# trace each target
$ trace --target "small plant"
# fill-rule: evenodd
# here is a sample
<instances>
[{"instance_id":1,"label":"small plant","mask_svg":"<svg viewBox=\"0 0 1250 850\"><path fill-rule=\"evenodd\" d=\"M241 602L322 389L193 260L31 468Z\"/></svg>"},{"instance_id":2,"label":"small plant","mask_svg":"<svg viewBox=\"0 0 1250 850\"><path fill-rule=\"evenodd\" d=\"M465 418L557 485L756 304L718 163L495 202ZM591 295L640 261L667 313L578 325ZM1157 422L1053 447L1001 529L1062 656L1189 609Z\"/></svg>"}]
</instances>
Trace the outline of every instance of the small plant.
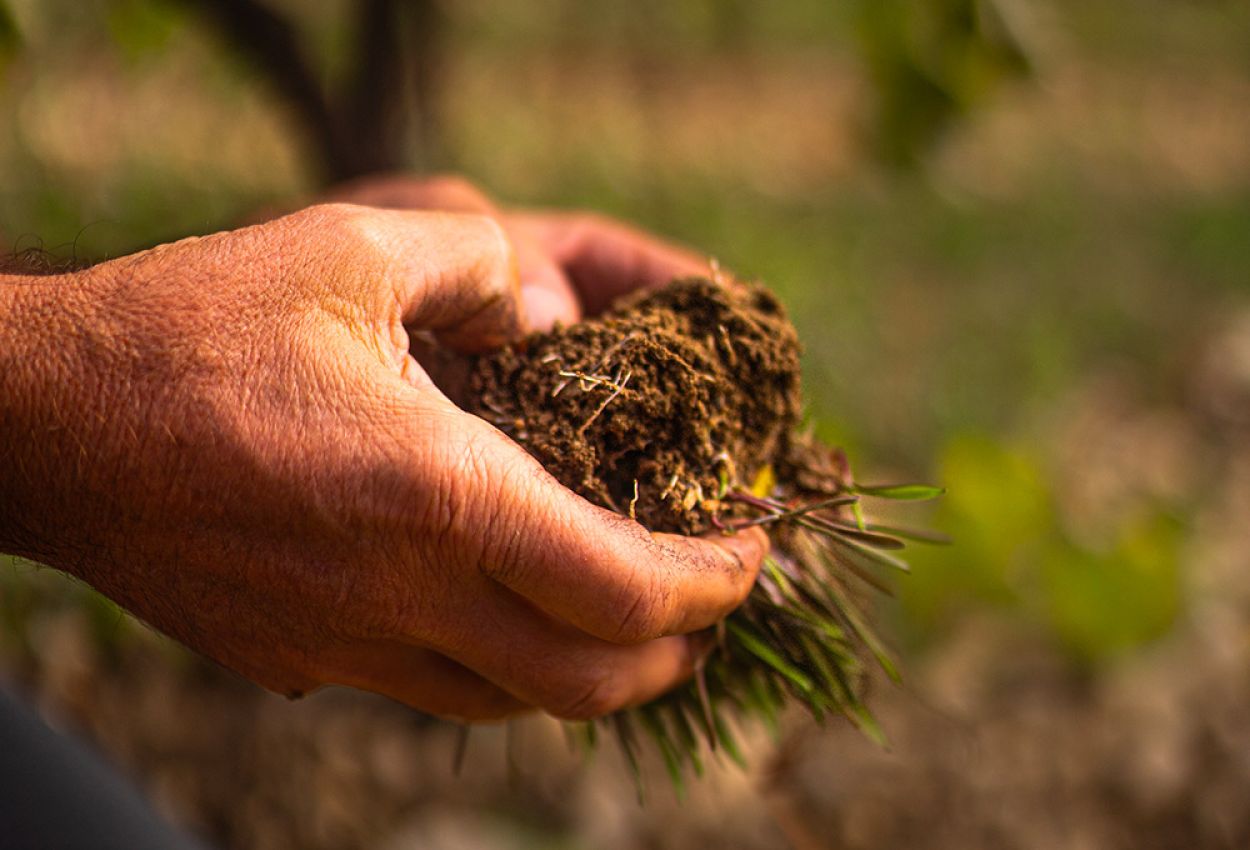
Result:
<instances>
[{"instance_id":1,"label":"small plant","mask_svg":"<svg viewBox=\"0 0 1250 850\"><path fill-rule=\"evenodd\" d=\"M758 717L774 728L787 700L801 704L818 724L841 714L877 743L885 744L885 736L862 699L863 655L871 655L890 678L898 681L897 665L860 610L858 585L889 593L889 588L874 572L879 568L907 571L907 563L888 552L903 548L903 538L943 543L937 535L867 523L863 519L860 496L872 494L882 498L930 498L940 491L919 485L876 488L860 487L847 479L839 492L783 500L766 467L759 483L749 491L729 490L720 497L723 502L748 507L756 515L717 523L728 532L754 525L769 526L774 544L748 600L717 628L717 646L697 671L694 683L614 720L618 727L636 722L654 741L677 788L681 789L686 768L701 773L700 749L690 733L696 728L712 752L723 751L737 763L743 760L723 712L742 717ZM634 760L632 734L620 736L632 764Z\"/></svg>"},{"instance_id":2,"label":"small plant","mask_svg":"<svg viewBox=\"0 0 1250 850\"><path fill-rule=\"evenodd\" d=\"M534 454L560 481L594 502L634 518L652 530L694 534L716 530L728 535L756 525L768 529L772 546L749 599L715 629L715 645L689 684L653 702L580 727L582 739L593 746L602 727L611 727L637 778L640 740L651 739L679 790L687 771L702 773L704 749L742 762L731 718L759 718L772 726L789 700L802 705L818 723L843 715L877 742L885 738L862 699L866 657L872 657L893 680L898 678L896 665L860 610L866 591L890 592L878 572L909 569L894 553L908 541L943 542L937 535L868 522L863 499L928 499L941 492L925 485L870 487L854 482L846 455L797 430L801 408L798 337L776 299L763 287L692 278L627 300L599 318L525 339L521 344L478 359L469 380L470 409L494 423Z\"/></svg>"}]
</instances>

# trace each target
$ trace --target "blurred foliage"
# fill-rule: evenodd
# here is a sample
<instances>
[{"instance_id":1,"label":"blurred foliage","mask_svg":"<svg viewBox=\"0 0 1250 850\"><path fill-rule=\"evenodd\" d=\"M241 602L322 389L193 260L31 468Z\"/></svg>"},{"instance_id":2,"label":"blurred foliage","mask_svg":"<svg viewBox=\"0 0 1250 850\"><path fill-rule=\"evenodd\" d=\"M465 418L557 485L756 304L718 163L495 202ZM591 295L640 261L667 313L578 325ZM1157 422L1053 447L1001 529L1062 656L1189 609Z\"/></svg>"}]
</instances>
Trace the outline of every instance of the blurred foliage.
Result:
<instances>
[{"instance_id":1,"label":"blurred foliage","mask_svg":"<svg viewBox=\"0 0 1250 850\"><path fill-rule=\"evenodd\" d=\"M21 44L21 36L11 11L5 3L0 2L0 79L9 62L17 52Z\"/></svg>"},{"instance_id":2,"label":"blurred foliage","mask_svg":"<svg viewBox=\"0 0 1250 850\"><path fill-rule=\"evenodd\" d=\"M106 659L111 659L124 641L133 636L136 624L112 601L92 591L90 587L77 581L67 582L63 575L24 559L0 554L0 620L0 645L8 644L19 657L35 654L32 642L37 640L41 621L53 612L71 609L83 612L96 650Z\"/></svg>"},{"instance_id":3,"label":"blurred foliage","mask_svg":"<svg viewBox=\"0 0 1250 850\"><path fill-rule=\"evenodd\" d=\"M1245 109L1250 8L1236 3L1059 2L1045 7L1007 0L856 0L638 2L475 0L446 5L436 115L443 165L464 172L510 202L600 209L681 239L774 286L790 306L807 346L806 373L813 418L824 437L846 444L864 481L932 479L949 489L932 518L957 544L922 555L899 588L898 625L911 647L925 647L963 619L990 611L1052 638L1084 663L1114 657L1163 635L1186 609L1184 554L1194 541L1187 500L1144 495L1135 509L1100 518L1094 535L1075 527L1068 488L1086 460L1056 460L1067 418L1106 400L1081 391L1093 375L1145 387L1141 413L1187 410L1193 399L1192 365L1213 325L1246 307L1250 253L1250 132ZM0 89L0 156L7 178L0 200L0 233L9 245L108 257L159 241L227 226L258 206L312 195L318 171L274 92L179 3L136 0L9 0L21 49ZM344 74L350 3L284 3L325 81ZM1128 490L1146 486L1113 469ZM1206 427L1186 411L1185 428ZM899 180L897 165L918 173Z\"/></svg>"},{"instance_id":4,"label":"blurred foliage","mask_svg":"<svg viewBox=\"0 0 1250 850\"><path fill-rule=\"evenodd\" d=\"M1103 528L1095 545L1073 541L1058 510L1058 498L1039 452L1022 445L971 435L954 437L945 447L938 474L949 488L934 521L958 541L956 550L921 550L911 557L915 572L901 587L901 628L928 637L949 628L972 607L987 605L1025 618L1053 633L1076 659L1090 661L1113 656L1165 634L1178 614L1182 590L1179 572L1183 527L1162 504Z\"/></svg>"},{"instance_id":5,"label":"blurred foliage","mask_svg":"<svg viewBox=\"0 0 1250 850\"><path fill-rule=\"evenodd\" d=\"M110 40L130 63L138 63L150 57L159 56L177 35L179 29L187 24L187 11L182 5L171 0L115 0L107 6L105 17Z\"/></svg>"},{"instance_id":6,"label":"blurred foliage","mask_svg":"<svg viewBox=\"0 0 1250 850\"><path fill-rule=\"evenodd\" d=\"M1029 76L1033 64L1014 20L1007 16L1007 0L933 0L921 4L907 0L859 0L858 40L874 84L875 98L872 150L885 162L896 167L917 168L952 123L986 100L1005 81Z\"/></svg>"}]
</instances>

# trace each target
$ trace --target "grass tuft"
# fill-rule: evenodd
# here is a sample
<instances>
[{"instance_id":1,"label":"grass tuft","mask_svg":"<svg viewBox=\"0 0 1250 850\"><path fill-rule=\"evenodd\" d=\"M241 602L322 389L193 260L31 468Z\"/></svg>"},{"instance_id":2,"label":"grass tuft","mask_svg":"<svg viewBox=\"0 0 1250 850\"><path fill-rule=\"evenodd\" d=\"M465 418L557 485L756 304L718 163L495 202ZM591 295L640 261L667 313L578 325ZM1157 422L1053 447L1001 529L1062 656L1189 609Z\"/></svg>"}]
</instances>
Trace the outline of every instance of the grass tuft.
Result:
<instances>
[{"instance_id":1,"label":"grass tuft","mask_svg":"<svg viewBox=\"0 0 1250 850\"><path fill-rule=\"evenodd\" d=\"M612 728L643 796L638 728L658 753L679 797L685 792L687 774L702 775L704 753L745 766L746 762L732 728L746 722L759 722L776 733L783 708L794 702L821 726L842 716L878 745L888 746L886 736L862 697L869 664L875 663L894 683L900 681L899 665L862 611L863 600L870 592L892 592L879 572L910 571L907 562L895 554L909 543L946 544L949 539L929 532L869 522L864 517L862 499L921 500L941 496L942 489L920 484L869 486L853 484L848 473L822 493L797 492L792 485L779 484L771 467L757 472L749 487L732 485L724 476L709 512L712 524L727 535L756 525L768 528L773 545L748 600L716 629L717 645L701 663L692 682L652 703L595 722Z\"/></svg>"}]
</instances>

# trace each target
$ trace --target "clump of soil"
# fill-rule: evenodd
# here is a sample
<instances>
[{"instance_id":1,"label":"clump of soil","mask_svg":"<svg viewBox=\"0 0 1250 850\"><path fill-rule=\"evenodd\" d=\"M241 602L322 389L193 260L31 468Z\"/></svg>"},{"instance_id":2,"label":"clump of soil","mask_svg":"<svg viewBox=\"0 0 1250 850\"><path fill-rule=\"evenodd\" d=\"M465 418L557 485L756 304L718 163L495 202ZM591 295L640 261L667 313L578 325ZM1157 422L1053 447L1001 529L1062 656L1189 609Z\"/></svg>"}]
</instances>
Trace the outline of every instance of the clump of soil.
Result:
<instances>
[{"instance_id":1,"label":"clump of soil","mask_svg":"<svg viewBox=\"0 0 1250 850\"><path fill-rule=\"evenodd\" d=\"M901 548L903 538L928 539L924 533L870 525L860 509L860 497L928 498L937 491L918 485L866 488L854 483L844 454L795 431L801 407L798 339L778 300L761 286L688 278L623 301L601 317L524 339L520 344L479 358L471 365L464 406L506 431L564 484L595 503L633 517L652 530L693 534L716 528L728 534L752 526L767 526L772 545L748 600L716 629L718 648L697 669L695 681L650 704L612 716L617 738L634 767L636 727L654 742L678 786L685 770L700 771L698 730L714 752L738 753L726 714L774 720L789 701L799 702L818 722L840 714L877 739L881 733L861 699L865 656L871 654L889 675L896 675L893 662L856 607L861 585L884 588L875 571L907 568L886 550Z\"/></svg>"},{"instance_id":2,"label":"clump of soil","mask_svg":"<svg viewBox=\"0 0 1250 850\"><path fill-rule=\"evenodd\" d=\"M472 411L497 425L534 455L559 480L592 502L635 517L651 530L698 534L708 528L729 485L752 481L761 469L777 462L800 415L799 341L779 302L766 288L750 285L725 286L695 277L634 297L594 320L528 337L519 345L479 359L468 385Z\"/></svg>"}]
</instances>

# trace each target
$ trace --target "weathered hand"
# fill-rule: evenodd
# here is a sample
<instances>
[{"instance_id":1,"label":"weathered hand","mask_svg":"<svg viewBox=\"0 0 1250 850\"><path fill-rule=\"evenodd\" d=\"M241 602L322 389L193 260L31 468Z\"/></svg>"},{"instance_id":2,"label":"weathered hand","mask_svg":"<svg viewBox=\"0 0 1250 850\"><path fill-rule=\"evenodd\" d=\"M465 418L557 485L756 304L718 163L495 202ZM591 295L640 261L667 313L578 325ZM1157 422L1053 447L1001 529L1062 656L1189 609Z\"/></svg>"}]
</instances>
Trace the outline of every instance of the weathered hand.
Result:
<instances>
[{"instance_id":1,"label":"weathered hand","mask_svg":"<svg viewBox=\"0 0 1250 850\"><path fill-rule=\"evenodd\" d=\"M444 211L482 214L496 219L506 229L516 248L523 299L529 326L547 330L556 320L568 325L581 319L583 314L595 315L620 296L636 288L661 285L677 277L710 274L708 259L599 214L580 212L522 211L502 209L480 190L462 178L447 175L425 178L402 175L382 175L358 180L336 187L330 199L383 208Z\"/></svg>"},{"instance_id":2,"label":"weathered hand","mask_svg":"<svg viewBox=\"0 0 1250 850\"><path fill-rule=\"evenodd\" d=\"M166 245L71 275L0 280L0 549L34 558L79 576L154 626L270 689L293 695L335 682L377 691L432 713L469 719L495 718L536 705L562 717L590 717L650 699L689 675L701 642L685 635L715 622L748 594L766 542L760 533L708 540L649 534L632 521L592 506L558 484L535 461L492 427L452 406L408 352L410 330L425 330L460 351L492 347L521 331L516 258L505 232L490 216L381 210L338 204L318 206L257 226Z\"/></svg>"}]
</instances>

